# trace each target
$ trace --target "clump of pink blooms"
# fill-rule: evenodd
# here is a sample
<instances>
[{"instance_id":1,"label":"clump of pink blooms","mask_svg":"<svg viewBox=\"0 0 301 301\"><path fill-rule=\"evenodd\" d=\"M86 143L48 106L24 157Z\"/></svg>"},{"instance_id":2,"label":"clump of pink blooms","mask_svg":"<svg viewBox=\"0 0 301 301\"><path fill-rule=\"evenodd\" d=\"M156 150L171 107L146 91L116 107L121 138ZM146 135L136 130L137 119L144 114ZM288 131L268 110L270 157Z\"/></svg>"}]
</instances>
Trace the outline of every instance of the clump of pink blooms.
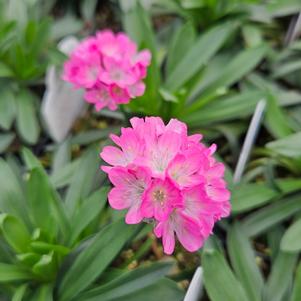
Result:
<instances>
[{"instance_id":1,"label":"clump of pink blooms","mask_svg":"<svg viewBox=\"0 0 301 301\"><path fill-rule=\"evenodd\" d=\"M111 166L102 166L114 187L109 193L108 200L111 207L118 210L128 209L125 220L129 224L136 224L146 219L154 219L154 232L157 237L162 239L165 254L171 254L175 250L175 236L187 250L193 252L199 249L212 232L215 222L224 217L228 216L230 212L230 194L223 178L225 169L223 164L216 161L213 155L216 149L216 145L206 146L200 142L202 134L187 135L187 125L173 118L166 126L160 117L153 117L139 118L135 117L130 120L132 127L122 128L120 136L114 135L109 136L117 146L105 146L99 156Z\"/></svg>"},{"instance_id":2,"label":"clump of pink blooms","mask_svg":"<svg viewBox=\"0 0 301 301\"><path fill-rule=\"evenodd\" d=\"M150 63L151 57L151 51L145 50L138 52L136 44L124 33L119 33L115 34L109 30L105 30L96 33L96 35L86 38L78 45L64 65L63 79L71 83L77 88L81 88L85 89L84 97L87 102L95 105L96 111L106 107L112 110L116 110L118 104L126 104L133 98L143 95L145 90L145 85L142 80L146 77L147 71L147 67Z\"/></svg>"}]
</instances>

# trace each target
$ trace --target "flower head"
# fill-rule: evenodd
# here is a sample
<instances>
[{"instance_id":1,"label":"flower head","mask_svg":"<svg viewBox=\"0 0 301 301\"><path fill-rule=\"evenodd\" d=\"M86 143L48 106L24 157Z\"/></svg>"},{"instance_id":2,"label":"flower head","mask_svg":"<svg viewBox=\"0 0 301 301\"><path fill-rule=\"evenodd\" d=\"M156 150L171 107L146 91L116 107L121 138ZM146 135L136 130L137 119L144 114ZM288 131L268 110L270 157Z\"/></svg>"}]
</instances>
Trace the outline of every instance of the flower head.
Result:
<instances>
[{"instance_id":1,"label":"flower head","mask_svg":"<svg viewBox=\"0 0 301 301\"><path fill-rule=\"evenodd\" d=\"M186 250L193 252L200 248L208 237L212 233L215 222L220 219L229 215L230 211L230 194L224 180L224 165L216 161L213 155L216 149L215 145L207 147L200 141L202 136L198 134L192 135L187 135L187 125L173 118L166 126L160 117L133 118L130 120L132 127L122 128L120 136L110 135L117 146L105 146L99 156L110 165L101 167L107 173L114 187L109 194L109 202L112 208L119 210L128 209L126 216L126 223L139 223L145 218L153 218L155 222L154 232L157 237L162 238L165 254L171 254L175 247L176 236Z\"/></svg>"},{"instance_id":2,"label":"flower head","mask_svg":"<svg viewBox=\"0 0 301 301\"><path fill-rule=\"evenodd\" d=\"M82 41L72 53L69 59L65 62L64 67L63 79L71 83L77 88L81 88L85 89L84 97L86 101L95 105L96 111L106 107L112 110L116 110L118 104L128 103L131 99L143 95L145 86L142 80L146 77L147 68L150 63L151 57L151 53L147 50L137 51L137 46L128 36L123 33L114 34L111 30L105 30L97 33L95 37L89 37Z\"/></svg>"}]
</instances>

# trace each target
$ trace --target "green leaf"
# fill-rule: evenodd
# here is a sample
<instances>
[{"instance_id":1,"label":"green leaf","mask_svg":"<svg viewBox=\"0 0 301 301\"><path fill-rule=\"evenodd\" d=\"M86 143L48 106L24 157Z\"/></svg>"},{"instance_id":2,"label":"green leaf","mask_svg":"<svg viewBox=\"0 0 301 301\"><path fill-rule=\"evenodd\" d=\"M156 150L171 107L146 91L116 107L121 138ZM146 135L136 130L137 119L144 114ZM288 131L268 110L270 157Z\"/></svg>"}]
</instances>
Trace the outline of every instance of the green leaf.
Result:
<instances>
[{"instance_id":1,"label":"green leaf","mask_svg":"<svg viewBox=\"0 0 301 301\"><path fill-rule=\"evenodd\" d=\"M59 170L61 169L69 163L71 159L71 145L69 137L62 142L63 143L58 144L53 155L52 164L52 173L54 173Z\"/></svg>"},{"instance_id":2,"label":"green leaf","mask_svg":"<svg viewBox=\"0 0 301 301\"><path fill-rule=\"evenodd\" d=\"M8 164L2 159L0 159L0 189L1 193L0 194L0 211L19 217L28 225L28 218L27 209L24 198L24 193L21 188L18 180L14 173Z\"/></svg>"},{"instance_id":3,"label":"green leaf","mask_svg":"<svg viewBox=\"0 0 301 301\"><path fill-rule=\"evenodd\" d=\"M247 301L248 299L244 290L240 282L236 279L234 275L222 254L215 250L211 249L203 250L202 261L202 265L204 272L204 282L206 290L209 296L211 301Z\"/></svg>"},{"instance_id":4,"label":"green leaf","mask_svg":"<svg viewBox=\"0 0 301 301\"><path fill-rule=\"evenodd\" d=\"M227 241L230 259L235 272L237 276L245 290L248 297L249 301L261 301L261 297L264 285L264 281L259 269L255 261L255 255L250 243L245 234L242 230L240 224L237 222L230 230L228 233Z\"/></svg>"},{"instance_id":5,"label":"green leaf","mask_svg":"<svg viewBox=\"0 0 301 301\"><path fill-rule=\"evenodd\" d=\"M15 251L20 253L25 252L28 250L29 244L31 239L30 235L28 231L22 222L15 217L1 212L0 217L0 225L1 231L4 237L7 242Z\"/></svg>"},{"instance_id":6,"label":"green leaf","mask_svg":"<svg viewBox=\"0 0 301 301\"><path fill-rule=\"evenodd\" d=\"M55 300L53 298L52 285L50 284L40 285L35 291L35 294L32 296L30 300L33 301L51 301Z\"/></svg>"},{"instance_id":7,"label":"green leaf","mask_svg":"<svg viewBox=\"0 0 301 301\"><path fill-rule=\"evenodd\" d=\"M273 73L273 78L278 78L286 76L289 74L301 69L301 60L298 60L294 59L294 60L286 62L276 67L274 72Z\"/></svg>"},{"instance_id":8,"label":"green leaf","mask_svg":"<svg viewBox=\"0 0 301 301\"><path fill-rule=\"evenodd\" d=\"M71 144L75 144L86 145L96 141L101 141L99 140L105 139L112 133L116 133L120 132L120 127L115 127L111 126L105 129L97 129L89 130L82 132L79 133L73 136L71 140Z\"/></svg>"},{"instance_id":9,"label":"green leaf","mask_svg":"<svg viewBox=\"0 0 301 301\"><path fill-rule=\"evenodd\" d=\"M300 202L301 196L298 194L293 196L282 199L270 205L251 214L243 220L242 224L247 235L250 236L254 236L258 235L280 222L287 219L287 218L301 210Z\"/></svg>"},{"instance_id":10,"label":"green leaf","mask_svg":"<svg viewBox=\"0 0 301 301\"><path fill-rule=\"evenodd\" d=\"M69 228L69 222L66 216L61 199L52 186L48 177L45 171L42 168L38 167L32 169L27 183L27 197L30 205L31 211L30 209L35 226L40 228L52 237L55 237L58 227L65 238L68 237L70 229Z\"/></svg>"},{"instance_id":11,"label":"green leaf","mask_svg":"<svg viewBox=\"0 0 301 301\"><path fill-rule=\"evenodd\" d=\"M262 32L260 28L256 25L247 24L242 27L242 33L248 47L255 47L261 45L263 41Z\"/></svg>"},{"instance_id":12,"label":"green leaf","mask_svg":"<svg viewBox=\"0 0 301 301\"><path fill-rule=\"evenodd\" d=\"M151 64L148 68L147 72L147 76L144 81L146 85L146 89L144 95L137 100L141 103L141 108L148 111L153 112L157 110L160 104L160 99L158 93L160 82L160 72L158 64L157 49L156 40L149 14L138 1L137 1L133 8L123 14L123 19L122 19L124 27L129 35L136 41L140 48L145 48L150 50L152 54Z\"/></svg>"},{"instance_id":13,"label":"green leaf","mask_svg":"<svg viewBox=\"0 0 301 301\"><path fill-rule=\"evenodd\" d=\"M176 283L168 279L162 279L153 284L148 286L141 289L120 297L115 298L103 299L106 301L142 301L140 300L147 301L167 300L178 301L182 301L184 297L184 293L182 289L181 291ZM98 298L99 297L95 297L90 299L78 299L81 301L94 301L103 300Z\"/></svg>"},{"instance_id":14,"label":"green leaf","mask_svg":"<svg viewBox=\"0 0 301 301\"><path fill-rule=\"evenodd\" d=\"M93 180L95 176L99 169L99 158L96 150L93 146L80 158L80 163L77 167L77 169L74 174L66 196L65 202L68 216L71 218L80 204L80 201L88 196L91 191L93 184Z\"/></svg>"},{"instance_id":15,"label":"green leaf","mask_svg":"<svg viewBox=\"0 0 301 301\"><path fill-rule=\"evenodd\" d=\"M15 134L13 133L6 133L4 134L0 134L0 153L2 153L6 151L6 150L10 145L14 139L15 138Z\"/></svg>"},{"instance_id":16,"label":"green leaf","mask_svg":"<svg viewBox=\"0 0 301 301\"><path fill-rule=\"evenodd\" d=\"M297 301L301 300L301 263L299 263L299 264L296 271L296 275L294 283L294 285L291 298L290 301Z\"/></svg>"},{"instance_id":17,"label":"green leaf","mask_svg":"<svg viewBox=\"0 0 301 301\"><path fill-rule=\"evenodd\" d=\"M300 157L301 155L301 132L300 132L293 134L281 139L270 142L266 144L266 148L267 147L271 149L277 153L288 157Z\"/></svg>"},{"instance_id":18,"label":"green leaf","mask_svg":"<svg viewBox=\"0 0 301 301\"><path fill-rule=\"evenodd\" d=\"M66 186L72 182L72 178L73 178L78 169L79 163L80 163L80 159L77 159L67 164L58 170L57 170L51 175L50 176L50 180L54 187L57 188L61 188L65 186Z\"/></svg>"},{"instance_id":19,"label":"green leaf","mask_svg":"<svg viewBox=\"0 0 301 301\"><path fill-rule=\"evenodd\" d=\"M73 245L76 240L84 229L97 217L104 207L106 203L107 199L107 194L110 188L104 187L95 192L85 200L84 200L82 204L77 211L71 223L71 227L72 231L69 240L69 245Z\"/></svg>"},{"instance_id":20,"label":"green leaf","mask_svg":"<svg viewBox=\"0 0 301 301\"><path fill-rule=\"evenodd\" d=\"M243 184L238 185L233 189L231 199L232 209L232 213L238 213L253 209L263 205L269 202L275 198L279 194L274 190L270 188L264 183L249 183Z\"/></svg>"},{"instance_id":21,"label":"green leaf","mask_svg":"<svg viewBox=\"0 0 301 301\"><path fill-rule=\"evenodd\" d=\"M268 247L270 251L270 256L272 264L275 260L280 250L280 242L285 230L282 224L277 224L279 225L274 226L269 230L267 232L267 237Z\"/></svg>"},{"instance_id":22,"label":"green leaf","mask_svg":"<svg viewBox=\"0 0 301 301\"><path fill-rule=\"evenodd\" d=\"M247 49L241 52L231 61L218 73L209 81L204 81L204 85L200 85L190 94L190 99L195 100L200 96L202 97L194 103L195 107L205 99L214 94L218 89L230 86L240 79L258 65L263 58L266 52L267 48L265 46L255 47L256 48Z\"/></svg>"},{"instance_id":23,"label":"green leaf","mask_svg":"<svg viewBox=\"0 0 301 301\"><path fill-rule=\"evenodd\" d=\"M205 126L209 123L227 121L235 119L243 118L253 113L257 103L261 98L262 100L263 93L259 92L244 92L237 94L223 97L219 99L212 101L204 106L201 110L195 111L183 116L183 120L191 126Z\"/></svg>"},{"instance_id":24,"label":"green leaf","mask_svg":"<svg viewBox=\"0 0 301 301\"><path fill-rule=\"evenodd\" d=\"M20 286L15 290L13 297L12 295L12 301L20 301L25 300L24 298L27 291L28 286L26 285L28 284L24 284Z\"/></svg>"},{"instance_id":25,"label":"green leaf","mask_svg":"<svg viewBox=\"0 0 301 301\"><path fill-rule=\"evenodd\" d=\"M97 4L97 0L86 0L81 2L80 10L83 17L83 18L89 22L90 22L93 20Z\"/></svg>"},{"instance_id":26,"label":"green leaf","mask_svg":"<svg viewBox=\"0 0 301 301\"><path fill-rule=\"evenodd\" d=\"M51 237L56 237L57 225L55 221L53 212L52 207L53 202L55 202L52 192L49 186L48 180L43 170L38 168L35 168L30 172L29 179L27 182L27 197L30 207L30 212L32 215L35 226L42 229L47 233L51 233Z\"/></svg>"},{"instance_id":27,"label":"green leaf","mask_svg":"<svg viewBox=\"0 0 301 301\"><path fill-rule=\"evenodd\" d=\"M107 226L100 231L94 238L91 244L78 255L70 267L63 276L58 286L58 301L65 301L71 299L90 285L96 278L100 276L114 258L120 251L126 242L133 236L137 229L137 226L129 225L125 225L123 220L120 220Z\"/></svg>"},{"instance_id":28,"label":"green leaf","mask_svg":"<svg viewBox=\"0 0 301 301\"><path fill-rule=\"evenodd\" d=\"M288 254L280 251L272 267L272 270L267 281L266 286L264 293L264 300L267 301L273 300L274 301L282 301L285 294L291 283L294 269L297 259L297 254Z\"/></svg>"},{"instance_id":29,"label":"green leaf","mask_svg":"<svg viewBox=\"0 0 301 301\"><path fill-rule=\"evenodd\" d=\"M29 170L31 170L35 168L42 168L43 170L43 167L41 163L37 157L27 148L23 147L21 152L22 156L22 158L26 166Z\"/></svg>"},{"instance_id":30,"label":"green leaf","mask_svg":"<svg viewBox=\"0 0 301 301\"><path fill-rule=\"evenodd\" d=\"M236 24L230 23L224 23L226 24L219 25L211 29L201 36L195 44L190 48L185 56L181 60L174 69L174 70L167 79L165 85L168 90L174 91L182 86L200 70L215 53L219 50L230 35L236 28Z\"/></svg>"},{"instance_id":31,"label":"green leaf","mask_svg":"<svg viewBox=\"0 0 301 301\"><path fill-rule=\"evenodd\" d=\"M36 144L39 134L39 130L40 131L35 109L34 99L32 94L26 90L22 90L17 96L17 129L22 138L29 144Z\"/></svg>"},{"instance_id":32,"label":"green leaf","mask_svg":"<svg viewBox=\"0 0 301 301\"><path fill-rule=\"evenodd\" d=\"M124 298L128 295L144 289L149 286L152 285L169 272L172 266L172 262L167 262L163 263L156 263L149 266L141 267L135 270L127 272L107 283L99 287L86 292L78 300L86 300L93 301L99 300L106 301L118 299Z\"/></svg>"},{"instance_id":33,"label":"green leaf","mask_svg":"<svg viewBox=\"0 0 301 301\"><path fill-rule=\"evenodd\" d=\"M42 241L35 241L30 243L30 245L33 250L38 253L42 253L41 254L53 251L54 252L64 256L70 253L70 249L62 245L54 244L47 243Z\"/></svg>"},{"instance_id":34,"label":"green leaf","mask_svg":"<svg viewBox=\"0 0 301 301\"><path fill-rule=\"evenodd\" d=\"M15 265L12 264L0 263L0 283L16 281L32 279L32 275L31 274Z\"/></svg>"},{"instance_id":35,"label":"green leaf","mask_svg":"<svg viewBox=\"0 0 301 301\"><path fill-rule=\"evenodd\" d=\"M187 53L187 49L189 49L192 47L196 37L196 33L194 27L192 23L188 22L177 29L172 39L171 44L168 51L167 58L166 67L166 71L167 77L171 74L177 65L181 60L183 56Z\"/></svg>"},{"instance_id":36,"label":"green leaf","mask_svg":"<svg viewBox=\"0 0 301 301\"><path fill-rule=\"evenodd\" d=\"M270 133L276 138L282 138L291 134L292 134L292 129L290 128L287 116L283 110L279 105L279 102L276 95L270 94L269 94L267 98L267 111L265 117L265 124Z\"/></svg>"},{"instance_id":37,"label":"green leaf","mask_svg":"<svg viewBox=\"0 0 301 301\"><path fill-rule=\"evenodd\" d=\"M301 233L301 219L300 219L296 221L295 221L286 231L281 241L281 249L282 251L291 252L299 252L301 249L301 241L300 237Z\"/></svg>"},{"instance_id":38,"label":"green leaf","mask_svg":"<svg viewBox=\"0 0 301 301\"><path fill-rule=\"evenodd\" d=\"M53 24L51 28L51 36L53 40L57 40L69 35L75 34L81 30L83 26L83 21L71 14L67 14L61 18L56 20Z\"/></svg>"},{"instance_id":39,"label":"green leaf","mask_svg":"<svg viewBox=\"0 0 301 301\"><path fill-rule=\"evenodd\" d=\"M35 264L32 268L33 273L34 273L39 276L42 280L46 281L53 280L55 276L56 272L56 262L53 251L48 254L45 254L41 256L40 260L36 263Z\"/></svg>"},{"instance_id":40,"label":"green leaf","mask_svg":"<svg viewBox=\"0 0 301 301\"><path fill-rule=\"evenodd\" d=\"M14 75L13 71L3 62L0 61L0 78L13 77Z\"/></svg>"},{"instance_id":41,"label":"green leaf","mask_svg":"<svg viewBox=\"0 0 301 301\"><path fill-rule=\"evenodd\" d=\"M5 87L1 86L0 93L0 126L6 130L10 129L16 115L16 105L14 95L10 89Z\"/></svg>"},{"instance_id":42,"label":"green leaf","mask_svg":"<svg viewBox=\"0 0 301 301\"><path fill-rule=\"evenodd\" d=\"M20 263L29 267L32 268L32 266L40 260L41 256L41 255L31 252L27 252L29 253L21 253L16 255L16 257Z\"/></svg>"}]
</instances>

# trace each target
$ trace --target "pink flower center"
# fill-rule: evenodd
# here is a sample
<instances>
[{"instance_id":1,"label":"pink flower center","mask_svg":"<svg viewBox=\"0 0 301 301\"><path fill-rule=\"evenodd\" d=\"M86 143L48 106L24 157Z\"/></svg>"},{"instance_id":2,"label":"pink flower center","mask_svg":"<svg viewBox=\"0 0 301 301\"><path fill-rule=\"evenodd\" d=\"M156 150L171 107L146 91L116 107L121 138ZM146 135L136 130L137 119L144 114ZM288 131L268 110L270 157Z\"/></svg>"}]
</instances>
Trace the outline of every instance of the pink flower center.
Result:
<instances>
[{"instance_id":1,"label":"pink flower center","mask_svg":"<svg viewBox=\"0 0 301 301\"><path fill-rule=\"evenodd\" d=\"M113 69L111 72L111 76L113 80L118 81L123 79L124 77L124 72L122 70L115 68L117 69Z\"/></svg>"},{"instance_id":2,"label":"pink flower center","mask_svg":"<svg viewBox=\"0 0 301 301\"><path fill-rule=\"evenodd\" d=\"M161 206L163 206L166 198L166 195L162 189L157 189L159 190L155 190L153 193L153 197L155 201L160 203Z\"/></svg>"},{"instance_id":3,"label":"pink flower center","mask_svg":"<svg viewBox=\"0 0 301 301\"><path fill-rule=\"evenodd\" d=\"M98 98L102 100L107 100L105 101L109 100L110 95L109 95L108 91L104 90L106 89L102 89L98 91Z\"/></svg>"},{"instance_id":4,"label":"pink flower center","mask_svg":"<svg viewBox=\"0 0 301 301\"><path fill-rule=\"evenodd\" d=\"M98 73L98 69L95 67L91 67L90 69L89 67L88 75L90 80L96 80L97 78Z\"/></svg>"},{"instance_id":5,"label":"pink flower center","mask_svg":"<svg viewBox=\"0 0 301 301\"><path fill-rule=\"evenodd\" d=\"M116 86L112 88L112 92L117 96L122 96L123 94L123 90L120 88Z\"/></svg>"}]
</instances>

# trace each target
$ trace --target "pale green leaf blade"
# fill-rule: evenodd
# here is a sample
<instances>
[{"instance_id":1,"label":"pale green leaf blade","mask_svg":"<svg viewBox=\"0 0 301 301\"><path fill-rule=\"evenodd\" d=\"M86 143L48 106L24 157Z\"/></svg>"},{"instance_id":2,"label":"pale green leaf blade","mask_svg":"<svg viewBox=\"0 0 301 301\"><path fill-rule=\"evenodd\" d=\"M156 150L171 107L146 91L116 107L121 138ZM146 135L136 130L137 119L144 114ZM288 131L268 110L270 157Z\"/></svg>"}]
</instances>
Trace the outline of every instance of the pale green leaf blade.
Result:
<instances>
[{"instance_id":1,"label":"pale green leaf blade","mask_svg":"<svg viewBox=\"0 0 301 301\"><path fill-rule=\"evenodd\" d=\"M219 25L211 29L204 34L200 36L200 37L193 46L189 49L187 53L177 65L174 70L167 79L165 85L168 90L174 91L182 86L204 66L211 57L222 47L224 43L230 35L236 28L236 24L232 23L224 23L226 24Z\"/></svg>"},{"instance_id":2,"label":"pale green leaf blade","mask_svg":"<svg viewBox=\"0 0 301 301\"><path fill-rule=\"evenodd\" d=\"M208 250L204 250L202 257L202 265L204 272L204 282L206 290L209 296L211 301L247 301L248 299L244 290L240 282L236 278L230 268L222 254L215 250L210 249Z\"/></svg>"},{"instance_id":3,"label":"pale green leaf blade","mask_svg":"<svg viewBox=\"0 0 301 301\"><path fill-rule=\"evenodd\" d=\"M228 233L227 241L230 259L234 270L237 276L245 290L249 301L261 301L261 296L263 289L264 285L264 281L260 271L256 264L254 251L251 246L250 242L241 228L240 224L238 222L233 225Z\"/></svg>"},{"instance_id":4,"label":"pale green leaf blade","mask_svg":"<svg viewBox=\"0 0 301 301\"><path fill-rule=\"evenodd\" d=\"M300 251L301 249L301 219L300 219L296 221L286 230L286 231L281 241L281 250L287 252L291 252L296 253Z\"/></svg>"}]
</instances>

